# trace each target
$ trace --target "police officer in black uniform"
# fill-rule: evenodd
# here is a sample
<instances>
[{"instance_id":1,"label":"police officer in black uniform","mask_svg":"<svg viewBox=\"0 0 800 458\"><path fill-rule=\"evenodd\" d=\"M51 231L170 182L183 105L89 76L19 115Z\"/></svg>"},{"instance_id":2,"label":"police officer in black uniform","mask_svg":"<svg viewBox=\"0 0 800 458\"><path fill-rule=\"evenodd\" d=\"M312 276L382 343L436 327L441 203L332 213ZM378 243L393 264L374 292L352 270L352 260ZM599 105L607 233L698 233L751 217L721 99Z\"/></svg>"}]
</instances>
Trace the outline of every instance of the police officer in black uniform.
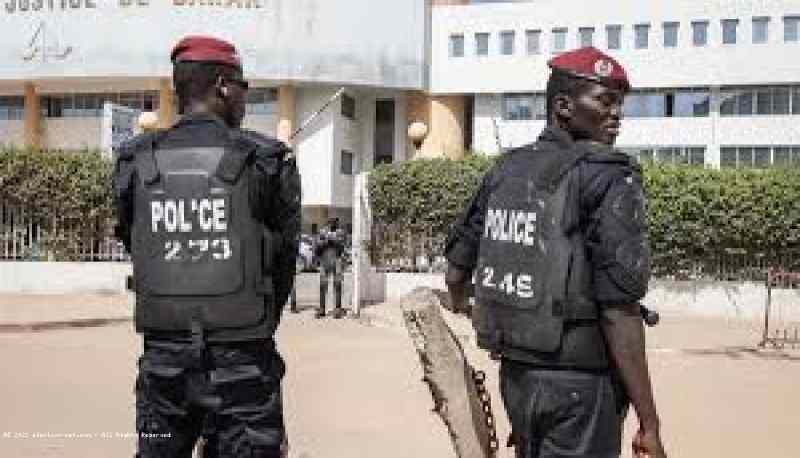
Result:
<instances>
[{"instance_id":1,"label":"police officer in black uniform","mask_svg":"<svg viewBox=\"0 0 800 458\"><path fill-rule=\"evenodd\" d=\"M135 329L144 336L136 388L136 426L138 434L138 458L189 458L199 436L206 438L205 457L279 457L285 440L280 383L285 370L273 337L293 282L299 230L300 187L298 174L288 146L276 140L241 128L248 84L243 78L241 61L233 45L211 37L189 36L180 41L172 52L173 78L182 118L168 130L139 135L118 148L113 180L119 221L118 234L132 255L136 296Z\"/></svg>"},{"instance_id":2,"label":"police officer in black uniform","mask_svg":"<svg viewBox=\"0 0 800 458\"><path fill-rule=\"evenodd\" d=\"M644 348L644 334L638 301L645 295L649 274L649 258L641 174L635 160L611 148L619 132L624 96L630 88L624 69L612 58L590 47L559 55L548 63L552 69L547 88L548 124L535 143L505 153L489 173L449 237L446 252L449 263L446 279L454 307L463 308L468 280L475 273L475 305L472 317L479 345L501 359L500 376L501 392L512 426L512 440L519 458L587 457L600 458L620 456L622 424L630 399L639 417L639 429L632 443L636 457L665 458Z\"/></svg>"},{"instance_id":3,"label":"police officer in black uniform","mask_svg":"<svg viewBox=\"0 0 800 458\"><path fill-rule=\"evenodd\" d=\"M342 287L343 275L342 256L344 252L346 241L346 235L343 229L339 227L339 218L331 217L327 225L321 229L315 242L315 252L318 257L320 266L320 301L319 308L315 316L321 319L325 314L329 278L333 277L333 284L335 300L335 307L333 313L334 318L342 318L345 314L342 304Z\"/></svg>"}]
</instances>

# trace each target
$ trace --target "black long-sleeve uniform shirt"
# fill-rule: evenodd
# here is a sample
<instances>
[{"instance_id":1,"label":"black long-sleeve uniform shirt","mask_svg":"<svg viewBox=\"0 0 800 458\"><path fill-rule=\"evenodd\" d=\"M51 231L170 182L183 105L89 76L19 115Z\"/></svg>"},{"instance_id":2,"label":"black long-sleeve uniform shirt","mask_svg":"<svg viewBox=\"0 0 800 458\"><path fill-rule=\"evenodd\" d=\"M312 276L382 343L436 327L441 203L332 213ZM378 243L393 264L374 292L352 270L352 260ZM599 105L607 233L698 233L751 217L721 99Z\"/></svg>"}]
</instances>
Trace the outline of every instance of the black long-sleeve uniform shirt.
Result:
<instances>
[{"instance_id":1,"label":"black long-sleeve uniform shirt","mask_svg":"<svg viewBox=\"0 0 800 458\"><path fill-rule=\"evenodd\" d=\"M615 161L588 158L577 163L580 187L581 224L585 232L585 238L592 267L593 288L594 300L601 306L627 306L636 303L644 294L649 273L649 257L646 228L644 224L644 201L635 197L642 195L641 176L636 165L621 158ZM451 230L446 249L446 257L451 264L467 272L473 271L476 265L481 236L483 232L489 197L499 181L501 167L495 166L484 178L479 188L466 208ZM566 132L557 128L548 127L541 134L538 141L557 145L561 149L567 150L574 147L574 142ZM623 221L608 216L611 208L629 208L639 213L639 221ZM642 248L641 259L626 260L620 246L624 243Z\"/></svg>"}]
</instances>

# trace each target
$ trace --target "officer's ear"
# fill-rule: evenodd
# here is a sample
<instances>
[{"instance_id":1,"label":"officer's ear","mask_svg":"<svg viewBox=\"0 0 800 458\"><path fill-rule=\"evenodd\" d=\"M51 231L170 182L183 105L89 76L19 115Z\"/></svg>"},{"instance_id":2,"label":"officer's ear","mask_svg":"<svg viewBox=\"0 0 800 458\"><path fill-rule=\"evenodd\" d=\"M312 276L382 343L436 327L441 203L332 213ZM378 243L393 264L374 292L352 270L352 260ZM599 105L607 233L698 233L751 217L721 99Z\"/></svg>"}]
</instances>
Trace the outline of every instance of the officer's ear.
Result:
<instances>
[{"instance_id":1,"label":"officer's ear","mask_svg":"<svg viewBox=\"0 0 800 458\"><path fill-rule=\"evenodd\" d=\"M564 119L570 119L573 117L574 107L574 102L571 97L566 94L561 93L557 95L553 98L554 110L557 118Z\"/></svg>"}]
</instances>

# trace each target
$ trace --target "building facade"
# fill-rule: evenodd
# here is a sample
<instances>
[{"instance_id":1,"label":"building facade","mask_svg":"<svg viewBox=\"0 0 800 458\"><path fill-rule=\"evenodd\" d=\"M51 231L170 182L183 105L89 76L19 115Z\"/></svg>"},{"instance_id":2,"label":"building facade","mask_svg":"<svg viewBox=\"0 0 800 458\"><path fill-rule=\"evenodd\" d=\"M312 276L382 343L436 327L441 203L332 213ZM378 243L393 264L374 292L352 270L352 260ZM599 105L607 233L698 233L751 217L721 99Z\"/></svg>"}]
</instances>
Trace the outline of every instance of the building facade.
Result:
<instances>
[{"instance_id":1,"label":"building facade","mask_svg":"<svg viewBox=\"0 0 800 458\"><path fill-rule=\"evenodd\" d=\"M510 2L439 7L432 11L431 94L465 94L472 124L472 149L488 152L533 141L545 123L544 89L549 72L546 62L558 53L590 44L618 59L626 68L635 90L626 98L624 122L618 146L644 159L702 164L717 167L738 167L791 163L800 165L800 60L793 58L800 53L800 0L725 1L681 0L642 3L638 0L591 1L573 0L538 0L526 2Z\"/></svg>"},{"instance_id":2,"label":"building facade","mask_svg":"<svg viewBox=\"0 0 800 458\"><path fill-rule=\"evenodd\" d=\"M345 93L292 140L302 176L305 230L309 231L334 215L350 222L354 175L377 164L431 156L462 157L465 148L490 153L532 141L544 126L544 90L549 71L546 62L556 54L590 44L616 57L627 69L635 90L627 97L619 147L643 159L732 167L800 164L800 60L792 58L800 51L800 0L673 0L669 2L613 1L557 0L514 1L414 0L383 2L358 0L3 0L0 6L0 143L68 150L103 147L103 105L106 101L157 114L163 128L177 118L171 82L170 48L182 36L201 32L232 41L241 52L247 78L251 83L244 126L285 139L342 87ZM407 139L407 127L414 121L424 122L429 132L417 149Z\"/></svg>"},{"instance_id":3,"label":"building facade","mask_svg":"<svg viewBox=\"0 0 800 458\"><path fill-rule=\"evenodd\" d=\"M409 104L416 116L427 116L430 102L426 99L431 4L424 0L378 3L367 0L338 0L332 3L313 0L3 0L0 6L0 118L0 142L56 150L74 150L104 147L104 104L108 102L158 114L160 127L168 127L177 117L169 57L172 45L187 34L208 34L234 42L242 57L246 77L251 83L244 126L285 140L342 87L345 93L291 141L295 150L303 182L304 223L307 231L334 215L350 221L354 175L376 164L404 160L416 153L406 142Z\"/></svg>"}]
</instances>

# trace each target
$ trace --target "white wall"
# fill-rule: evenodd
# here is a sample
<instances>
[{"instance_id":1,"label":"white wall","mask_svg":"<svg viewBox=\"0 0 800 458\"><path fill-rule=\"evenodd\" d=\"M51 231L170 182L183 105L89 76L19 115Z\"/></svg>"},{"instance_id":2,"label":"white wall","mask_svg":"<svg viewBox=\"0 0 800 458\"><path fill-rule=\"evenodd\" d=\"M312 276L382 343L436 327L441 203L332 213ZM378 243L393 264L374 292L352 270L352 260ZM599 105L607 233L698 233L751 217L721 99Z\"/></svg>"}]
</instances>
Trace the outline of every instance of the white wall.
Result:
<instances>
[{"instance_id":1,"label":"white wall","mask_svg":"<svg viewBox=\"0 0 800 458\"><path fill-rule=\"evenodd\" d=\"M433 93L488 93L543 90L549 73L546 63L551 57L552 28L567 27L566 49L578 48L578 28L595 27L595 47L606 50L606 24L622 24L622 49L609 52L627 68L632 84L639 88L800 82L800 60L786 57L800 54L800 43L783 43L783 15L800 15L800 3L796 0L681 0L659 1L623 0L606 1L572 0L538 0L527 3L477 4L465 6L435 7L432 14L431 89ZM751 44L751 20L753 16L771 16L768 44ZM709 45L701 48L692 46L692 20L709 20ZM737 45L723 45L720 19L740 19ZM525 33L527 29L542 29L542 55L526 56ZM664 49L662 24L665 20L680 22L678 47ZM499 33L504 30L515 30L515 56L499 56ZM651 23L649 49L634 49L634 24ZM465 58L449 58L449 36L458 33L465 34ZM490 32L489 56L475 57L475 32Z\"/></svg>"},{"instance_id":2,"label":"white wall","mask_svg":"<svg viewBox=\"0 0 800 458\"><path fill-rule=\"evenodd\" d=\"M24 142L24 120L0 120L0 145L22 145Z\"/></svg>"},{"instance_id":3,"label":"white wall","mask_svg":"<svg viewBox=\"0 0 800 458\"><path fill-rule=\"evenodd\" d=\"M333 185L332 180L332 172L334 165L334 118L337 104L333 104L330 108L323 112L296 137L294 143L298 166L301 175L302 201L302 206L328 206L332 204ZM334 87L318 87L314 88L299 88L296 92L296 122L298 126L320 108L338 88Z\"/></svg>"},{"instance_id":4,"label":"white wall","mask_svg":"<svg viewBox=\"0 0 800 458\"><path fill-rule=\"evenodd\" d=\"M39 2L42 8L31 9L36 2L4 1L0 22L3 39L0 43L0 80L43 79L69 77L153 76L164 77L171 73L169 55L173 44L187 34L205 33L229 40L236 45L242 58L247 76L283 81L344 82L369 85L422 88L425 80L426 15L429 8L425 0L378 2L371 0L253 0L245 2L167 1L141 0L132 1L96 0L75 2L80 8L61 8L58 2ZM24 4L25 11L13 7Z\"/></svg>"},{"instance_id":5,"label":"white wall","mask_svg":"<svg viewBox=\"0 0 800 458\"><path fill-rule=\"evenodd\" d=\"M77 118L47 118L43 120L43 129L42 144L53 149L67 149L100 148L102 140L102 117Z\"/></svg>"}]
</instances>

